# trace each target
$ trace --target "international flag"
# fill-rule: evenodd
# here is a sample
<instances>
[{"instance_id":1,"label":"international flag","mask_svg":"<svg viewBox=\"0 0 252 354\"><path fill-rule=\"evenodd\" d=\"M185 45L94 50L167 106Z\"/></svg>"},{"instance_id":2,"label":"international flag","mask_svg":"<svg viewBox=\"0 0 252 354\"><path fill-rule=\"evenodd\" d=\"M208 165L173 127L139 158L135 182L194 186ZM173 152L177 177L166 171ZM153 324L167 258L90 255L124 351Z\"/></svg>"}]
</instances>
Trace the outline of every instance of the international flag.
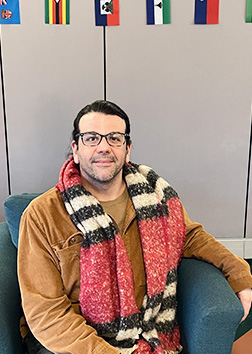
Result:
<instances>
[{"instance_id":1,"label":"international flag","mask_svg":"<svg viewBox=\"0 0 252 354\"><path fill-rule=\"evenodd\" d=\"M246 5L246 23L251 23L252 21L252 0L247 0Z\"/></svg>"},{"instance_id":2,"label":"international flag","mask_svg":"<svg viewBox=\"0 0 252 354\"><path fill-rule=\"evenodd\" d=\"M96 26L117 26L120 24L119 17L119 0L95 0L95 20Z\"/></svg>"},{"instance_id":3,"label":"international flag","mask_svg":"<svg viewBox=\"0 0 252 354\"><path fill-rule=\"evenodd\" d=\"M219 22L219 0L195 0L195 24L218 24Z\"/></svg>"},{"instance_id":4,"label":"international flag","mask_svg":"<svg viewBox=\"0 0 252 354\"><path fill-rule=\"evenodd\" d=\"M70 0L45 0L45 23L48 24L59 24L66 25L70 24Z\"/></svg>"},{"instance_id":5,"label":"international flag","mask_svg":"<svg viewBox=\"0 0 252 354\"><path fill-rule=\"evenodd\" d=\"M19 0L0 0L0 15L1 13L0 20L0 24L20 24L20 15L19 4Z\"/></svg>"},{"instance_id":6,"label":"international flag","mask_svg":"<svg viewBox=\"0 0 252 354\"><path fill-rule=\"evenodd\" d=\"M167 24L171 24L170 13L170 0L146 0L147 18L147 25Z\"/></svg>"}]
</instances>

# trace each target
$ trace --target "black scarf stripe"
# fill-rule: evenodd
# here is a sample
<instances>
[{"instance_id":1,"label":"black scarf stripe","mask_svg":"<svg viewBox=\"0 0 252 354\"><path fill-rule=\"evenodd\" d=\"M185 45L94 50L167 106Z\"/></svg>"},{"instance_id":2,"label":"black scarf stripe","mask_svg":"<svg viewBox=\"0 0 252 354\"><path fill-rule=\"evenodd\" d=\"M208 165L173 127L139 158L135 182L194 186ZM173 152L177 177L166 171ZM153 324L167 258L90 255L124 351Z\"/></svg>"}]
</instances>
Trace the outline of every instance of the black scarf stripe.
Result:
<instances>
[{"instance_id":1,"label":"black scarf stripe","mask_svg":"<svg viewBox=\"0 0 252 354\"><path fill-rule=\"evenodd\" d=\"M176 191L170 186L169 186L165 188L163 192L164 192L164 197L166 200L170 200L170 199L179 197Z\"/></svg>"},{"instance_id":2,"label":"black scarf stripe","mask_svg":"<svg viewBox=\"0 0 252 354\"><path fill-rule=\"evenodd\" d=\"M131 197L133 197L145 194L153 194L153 190L148 184L144 183L139 183L137 184L132 184L128 186L129 193Z\"/></svg>"},{"instance_id":3,"label":"black scarf stripe","mask_svg":"<svg viewBox=\"0 0 252 354\"><path fill-rule=\"evenodd\" d=\"M104 228L99 228L95 230L85 233L83 239L82 243L82 247L87 247L88 249L91 245L95 245L101 243L105 241L111 241L114 239L115 235L115 229L117 234L117 232L118 232L115 226L111 223L112 224L108 227Z\"/></svg>"},{"instance_id":4,"label":"black scarf stripe","mask_svg":"<svg viewBox=\"0 0 252 354\"><path fill-rule=\"evenodd\" d=\"M168 334L166 333L171 333L176 325L178 324L177 321L176 317L173 321L168 321L156 323L155 327L158 332L161 333Z\"/></svg>"},{"instance_id":5,"label":"black scarf stripe","mask_svg":"<svg viewBox=\"0 0 252 354\"><path fill-rule=\"evenodd\" d=\"M139 173L138 171L138 167L139 165L135 163L131 162L130 161L129 165L125 165L123 169L123 172L124 176L130 175L131 174L133 175Z\"/></svg>"},{"instance_id":6,"label":"black scarf stripe","mask_svg":"<svg viewBox=\"0 0 252 354\"><path fill-rule=\"evenodd\" d=\"M111 345L117 348L128 349L126 348L131 348L136 344L135 341L135 340L128 338L130 339L126 339L122 341L118 341L115 339L108 339L107 342Z\"/></svg>"},{"instance_id":7,"label":"black scarf stripe","mask_svg":"<svg viewBox=\"0 0 252 354\"><path fill-rule=\"evenodd\" d=\"M89 192L80 185L70 186L66 191L64 191L61 193L63 197L64 200L69 201L69 199L72 199L76 197L82 197L83 195L90 196L91 196L90 192Z\"/></svg>"},{"instance_id":8,"label":"black scarf stripe","mask_svg":"<svg viewBox=\"0 0 252 354\"><path fill-rule=\"evenodd\" d=\"M116 336L112 339L115 341L117 340L115 338L118 333L118 329L120 324L120 330L126 329L124 331L136 329L135 325L141 321L142 315L142 313L138 313L122 318L117 318L113 321L109 323L101 324L87 323L96 329L99 333L101 336L105 337L108 332L110 336L114 334L114 336ZM128 338L127 341L132 339L133 338ZM123 342L125 341L121 341L119 342Z\"/></svg>"},{"instance_id":9,"label":"black scarf stripe","mask_svg":"<svg viewBox=\"0 0 252 354\"><path fill-rule=\"evenodd\" d=\"M147 184L143 183L139 184L133 184L128 186L129 193L131 197L140 196L138 195L145 194L151 194L153 193L153 189ZM168 186L163 190L164 196L162 199L163 200L166 202L166 201L178 196L177 192L170 186Z\"/></svg>"},{"instance_id":10,"label":"black scarf stripe","mask_svg":"<svg viewBox=\"0 0 252 354\"><path fill-rule=\"evenodd\" d=\"M154 329L161 333L170 333L173 331L174 327L177 322L176 318L172 320L171 321L167 320L163 322L155 322L154 320L146 322L147 321L143 321L142 327L144 330L144 332L150 332Z\"/></svg>"},{"instance_id":11,"label":"black scarf stripe","mask_svg":"<svg viewBox=\"0 0 252 354\"><path fill-rule=\"evenodd\" d=\"M162 309L163 307L167 309L167 308L171 308L172 310L172 307L175 311L176 307L176 296L174 295L169 295L169 296L163 299L162 304L160 311L162 312Z\"/></svg>"},{"instance_id":12,"label":"black scarf stripe","mask_svg":"<svg viewBox=\"0 0 252 354\"><path fill-rule=\"evenodd\" d=\"M168 273L166 283L166 287L175 282L177 282L177 269L174 269L169 272Z\"/></svg>"},{"instance_id":13,"label":"black scarf stripe","mask_svg":"<svg viewBox=\"0 0 252 354\"><path fill-rule=\"evenodd\" d=\"M162 217L163 215L163 211L161 206L159 205L153 205L149 206L146 206L142 207L137 210L136 209L136 213L138 221L144 220L147 219L151 220L154 218Z\"/></svg>"},{"instance_id":14,"label":"black scarf stripe","mask_svg":"<svg viewBox=\"0 0 252 354\"><path fill-rule=\"evenodd\" d=\"M152 187L154 189L156 188L156 184L158 180L160 177L152 170L150 170L147 175L146 178L149 183Z\"/></svg>"},{"instance_id":15,"label":"black scarf stripe","mask_svg":"<svg viewBox=\"0 0 252 354\"><path fill-rule=\"evenodd\" d=\"M104 212L101 206L99 205L95 205L91 206L86 206L76 211L76 213L79 219L81 220L90 218L98 216L104 215Z\"/></svg>"}]
</instances>

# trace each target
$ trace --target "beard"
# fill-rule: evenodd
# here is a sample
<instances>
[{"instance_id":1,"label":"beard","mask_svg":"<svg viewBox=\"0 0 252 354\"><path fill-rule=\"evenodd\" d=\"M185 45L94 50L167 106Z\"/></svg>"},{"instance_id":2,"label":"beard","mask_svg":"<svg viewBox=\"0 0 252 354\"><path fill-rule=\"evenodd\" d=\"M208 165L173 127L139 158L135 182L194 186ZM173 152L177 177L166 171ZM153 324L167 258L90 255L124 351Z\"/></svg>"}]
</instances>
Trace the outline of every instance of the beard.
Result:
<instances>
[{"instance_id":1,"label":"beard","mask_svg":"<svg viewBox=\"0 0 252 354\"><path fill-rule=\"evenodd\" d=\"M120 160L120 161L115 158L114 156L110 156L106 155L95 157L91 159L89 164L80 164L80 169L83 177L87 179L90 182L96 184L108 184L112 182L118 175L122 170L126 160L126 153L124 159ZM109 160L112 164L109 166L96 166L96 162L100 160L101 158L105 160Z\"/></svg>"}]
</instances>

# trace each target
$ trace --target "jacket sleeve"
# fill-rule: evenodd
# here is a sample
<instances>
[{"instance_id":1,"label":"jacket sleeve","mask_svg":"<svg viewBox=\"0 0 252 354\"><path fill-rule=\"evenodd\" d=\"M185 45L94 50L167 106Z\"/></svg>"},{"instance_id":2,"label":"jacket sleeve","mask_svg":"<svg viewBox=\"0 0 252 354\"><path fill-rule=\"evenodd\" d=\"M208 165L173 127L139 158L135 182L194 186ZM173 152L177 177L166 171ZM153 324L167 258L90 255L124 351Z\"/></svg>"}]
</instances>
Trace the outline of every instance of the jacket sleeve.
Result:
<instances>
[{"instance_id":1,"label":"jacket sleeve","mask_svg":"<svg viewBox=\"0 0 252 354\"><path fill-rule=\"evenodd\" d=\"M238 292L247 288L252 288L252 278L249 264L244 260L231 252L211 235L206 232L201 224L191 221L182 204L182 208L186 227L186 236L183 254L183 257L188 258L196 258L212 264L220 269L232 288L234 292Z\"/></svg>"},{"instance_id":2,"label":"jacket sleeve","mask_svg":"<svg viewBox=\"0 0 252 354\"><path fill-rule=\"evenodd\" d=\"M37 220L35 212L29 208L29 212L25 212L21 220L19 246L18 251L18 274L22 299L22 304L26 319L29 327L38 341L42 344L49 350L55 353L74 354L116 354L120 352L117 349L111 346L104 340L98 336L96 331L92 327L87 325L85 319L80 315L74 311L73 305L65 293L60 272L61 271L55 253L49 243L42 226Z\"/></svg>"}]
</instances>

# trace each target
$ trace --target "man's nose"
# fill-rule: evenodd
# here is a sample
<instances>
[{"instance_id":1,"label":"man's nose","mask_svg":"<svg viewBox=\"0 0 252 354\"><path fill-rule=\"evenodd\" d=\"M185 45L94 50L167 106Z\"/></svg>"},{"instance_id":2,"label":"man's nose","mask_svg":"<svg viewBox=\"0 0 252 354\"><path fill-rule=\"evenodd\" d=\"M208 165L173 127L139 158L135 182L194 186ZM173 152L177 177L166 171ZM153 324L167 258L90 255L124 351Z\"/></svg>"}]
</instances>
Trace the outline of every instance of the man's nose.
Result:
<instances>
[{"instance_id":1,"label":"man's nose","mask_svg":"<svg viewBox=\"0 0 252 354\"><path fill-rule=\"evenodd\" d=\"M97 145L97 150L100 151L105 151L103 150L109 151L111 150L111 146L108 143L105 137L102 137L102 138L98 146Z\"/></svg>"}]
</instances>

